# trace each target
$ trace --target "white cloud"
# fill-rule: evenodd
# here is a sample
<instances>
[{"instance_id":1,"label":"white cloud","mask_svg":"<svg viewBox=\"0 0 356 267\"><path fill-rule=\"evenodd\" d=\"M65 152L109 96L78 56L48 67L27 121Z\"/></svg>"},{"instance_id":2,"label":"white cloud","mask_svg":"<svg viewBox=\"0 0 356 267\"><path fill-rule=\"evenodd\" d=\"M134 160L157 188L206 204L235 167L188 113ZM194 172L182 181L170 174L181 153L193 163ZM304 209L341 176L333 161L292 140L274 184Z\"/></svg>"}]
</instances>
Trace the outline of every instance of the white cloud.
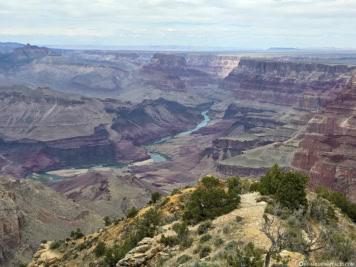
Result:
<instances>
[{"instance_id":1,"label":"white cloud","mask_svg":"<svg viewBox=\"0 0 356 267\"><path fill-rule=\"evenodd\" d=\"M259 47L280 46L322 46L327 40L328 46L339 46L346 47L355 46L356 1L352 0L133 0L25 0L13 0L0 2L0 40L19 38L42 44L49 44L54 41L61 44L69 44L73 43L92 44L98 43L112 45L137 45L164 44ZM137 43L138 35L141 42ZM162 35L163 31L170 33Z\"/></svg>"}]
</instances>

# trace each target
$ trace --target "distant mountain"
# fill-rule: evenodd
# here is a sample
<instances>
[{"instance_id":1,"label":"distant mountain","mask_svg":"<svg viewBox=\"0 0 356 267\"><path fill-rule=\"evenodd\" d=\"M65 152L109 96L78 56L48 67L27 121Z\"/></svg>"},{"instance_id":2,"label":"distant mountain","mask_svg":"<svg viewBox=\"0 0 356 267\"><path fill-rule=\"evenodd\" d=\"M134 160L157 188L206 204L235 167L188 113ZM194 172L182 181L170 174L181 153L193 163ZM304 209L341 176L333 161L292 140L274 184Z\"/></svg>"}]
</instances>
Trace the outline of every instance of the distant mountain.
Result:
<instances>
[{"instance_id":1,"label":"distant mountain","mask_svg":"<svg viewBox=\"0 0 356 267\"><path fill-rule=\"evenodd\" d=\"M11 51L17 48L20 48L25 46L24 44L13 42L0 42L0 51Z\"/></svg>"}]
</instances>

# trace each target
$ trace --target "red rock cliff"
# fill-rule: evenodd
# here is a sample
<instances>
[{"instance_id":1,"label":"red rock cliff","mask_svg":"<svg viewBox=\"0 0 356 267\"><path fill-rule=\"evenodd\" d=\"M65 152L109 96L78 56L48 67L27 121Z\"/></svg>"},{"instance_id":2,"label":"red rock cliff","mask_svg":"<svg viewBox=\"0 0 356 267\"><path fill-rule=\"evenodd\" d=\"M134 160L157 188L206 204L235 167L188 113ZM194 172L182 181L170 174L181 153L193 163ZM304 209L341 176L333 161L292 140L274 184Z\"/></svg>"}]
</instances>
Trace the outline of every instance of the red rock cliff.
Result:
<instances>
[{"instance_id":1,"label":"red rock cliff","mask_svg":"<svg viewBox=\"0 0 356 267\"><path fill-rule=\"evenodd\" d=\"M311 183L314 188L318 185L323 185L338 191L346 193L351 200L356 201L356 73L350 82L336 99L327 104L309 121L304 139L300 144L292 163L293 166L304 171L310 172Z\"/></svg>"}]
</instances>

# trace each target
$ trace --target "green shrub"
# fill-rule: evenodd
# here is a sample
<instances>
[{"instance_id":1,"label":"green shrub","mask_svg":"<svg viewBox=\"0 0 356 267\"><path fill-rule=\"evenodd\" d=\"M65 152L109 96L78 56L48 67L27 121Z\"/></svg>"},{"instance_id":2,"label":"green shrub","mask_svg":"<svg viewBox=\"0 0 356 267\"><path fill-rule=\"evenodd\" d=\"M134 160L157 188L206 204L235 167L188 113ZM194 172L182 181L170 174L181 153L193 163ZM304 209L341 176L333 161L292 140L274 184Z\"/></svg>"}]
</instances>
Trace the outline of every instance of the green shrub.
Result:
<instances>
[{"instance_id":1,"label":"green shrub","mask_svg":"<svg viewBox=\"0 0 356 267\"><path fill-rule=\"evenodd\" d=\"M208 232L208 230L213 228L212 223L211 221L208 221L201 223L198 227L197 231L199 235L206 234L204 233Z\"/></svg>"},{"instance_id":2,"label":"green shrub","mask_svg":"<svg viewBox=\"0 0 356 267\"><path fill-rule=\"evenodd\" d=\"M79 244L76 248L76 250L81 251L87 248L86 244L84 243Z\"/></svg>"},{"instance_id":3,"label":"green shrub","mask_svg":"<svg viewBox=\"0 0 356 267\"><path fill-rule=\"evenodd\" d=\"M179 189L173 189L171 193L172 196L176 194L182 194L181 190Z\"/></svg>"},{"instance_id":4,"label":"green shrub","mask_svg":"<svg viewBox=\"0 0 356 267\"><path fill-rule=\"evenodd\" d=\"M26 264L21 263L20 262L19 267L26 267L28 265Z\"/></svg>"},{"instance_id":5,"label":"green shrub","mask_svg":"<svg viewBox=\"0 0 356 267\"><path fill-rule=\"evenodd\" d=\"M202 246L199 252L199 256L200 258L204 258L208 256L211 252L212 250L210 246L204 245L206 246Z\"/></svg>"},{"instance_id":6,"label":"green shrub","mask_svg":"<svg viewBox=\"0 0 356 267\"><path fill-rule=\"evenodd\" d=\"M249 244L245 245L236 246L235 251L226 254L226 258L227 266L236 267L246 266L251 267L263 267L264 263L263 257L263 251L255 248L253 243L247 243Z\"/></svg>"},{"instance_id":7,"label":"green shrub","mask_svg":"<svg viewBox=\"0 0 356 267\"><path fill-rule=\"evenodd\" d=\"M47 242L47 240L42 240L41 242L42 244L46 244Z\"/></svg>"},{"instance_id":8,"label":"green shrub","mask_svg":"<svg viewBox=\"0 0 356 267\"><path fill-rule=\"evenodd\" d=\"M49 248L52 250L59 248L64 242L63 240L56 240L51 243Z\"/></svg>"},{"instance_id":9,"label":"green shrub","mask_svg":"<svg viewBox=\"0 0 356 267\"><path fill-rule=\"evenodd\" d=\"M344 194L340 192L335 192L324 187L318 187L316 190L317 195L328 200L343 211L347 216L355 222L356 222L356 203L354 203L350 202Z\"/></svg>"},{"instance_id":10,"label":"green shrub","mask_svg":"<svg viewBox=\"0 0 356 267\"><path fill-rule=\"evenodd\" d=\"M225 234L229 234L231 231L231 226L229 225L224 225L223 229L223 233Z\"/></svg>"},{"instance_id":11,"label":"green shrub","mask_svg":"<svg viewBox=\"0 0 356 267\"><path fill-rule=\"evenodd\" d=\"M112 222L109 216L106 216L103 218L105 226L108 226L112 224Z\"/></svg>"},{"instance_id":12,"label":"green shrub","mask_svg":"<svg viewBox=\"0 0 356 267\"><path fill-rule=\"evenodd\" d=\"M214 242L214 244L216 247L220 247L224 242L224 240L222 238L218 237L217 237Z\"/></svg>"},{"instance_id":13,"label":"green shrub","mask_svg":"<svg viewBox=\"0 0 356 267\"><path fill-rule=\"evenodd\" d=\"M168 236L162 235L160 241L160 243L164 244L166 246L173 247L179 244L180 242L179 238L177 237L179 236Z\"/></svg>"},{"instance_id":14,"label":"green shrub","mask_svg":"<svg viewBox=\"0 0 356 267\"><path fill-rule=\"evenodd\" d=\"M200 183L203 185L204 185L204 187L208 189L215 188L221 185L222 183L219 179L213 176L205 176L205 177L201 179Z\"/></svg>"},{"instance_id":15,"label":"green shrub","mask_svg":"<svg viewBox=\"0 0 356 267\"><path fill-rule=\"evenodd\" d=\"M227 180L227 185L229 190L233 191L237 194L241 194L242 192L242 188L241 181L239 177L232 177L228 179Z\"/></svg>"},{"instance_id":16,"label":"green shrub","mask_svg":"<svg viewBox=\"0 0 356 267\"><path fill-rule=\"evenodd\" d=\"M329 205L327 201L322 198L318 198L313 200L312 200L310 204L310 214L312 218L319 222L326 223L335 222L333 221L338 221L338 219L332 206Z\"/></svg>"},{"instance_id":17,"label":"green shrub","mask_svg":"<svg viewBox=\"0 0 356 267\"><path fill-rule=\"evenodd\" d=\"M126 216L128 217L126 218L132 218L136 216L138 214L139 210L137 208L134 207L130 208L127 212Z\"/></svg>"},{"instance_id":18,"label":"green shrub","mask_svg":"<svg viewBox=\"0 0 356 267\"><path fill-rule=\"evenodd\" d=\"M268 195L275 194L277 191L279 183L282 177L282 173L277 163L271 169L269 169L265 175L261 177L258 188L260 193L263 195Z\"/></svg>"},{"instance_id":19,"label":"green shrub","mask_svg":"<svg viewBox=\"0 0 356 267\"><path fill-rule=\"evenodd\" d=\"M177 264L181 265L182 264L189 262L192 258L191 256L187 255L184 255L180 256L177 260Z\"/></svg>"},{"instance_id":20,"label":"green shrub","mask_svg":"<svg viewBox=\"0 0 356 267\"><path fill-rule=\"evenodd\" d=\"M79 229L78 227L76 231L72 231L70 235L70 237L74 240L80 239L80 238L84 237L84 234L82 233L80 228Z\"/></svg>"},{"instance_id":21,"label":"green shrub","mask_svg":"<svg viewBox=\"0 0 356 267\"><path fill-rule=\"evenodd\" d=\"M96 257L100 257L104 255L106 250L106 246L104 242L101 242L95 247L94 252L94 253Z\"/></svg>"},{"instance_id":22,"label":"green shrub","mask_svg":"<svg viewBox=\"0 0 356 267\"><path fill-rule=\"evenodd\" d=\"M151 196L151 199L150 204L154 204L158 202L157 201L161 198L161 194L158 192L153 192Z\"/></svg>"},{"instance_id":23,"label":"green shrub","mask_svg":"<svg viewBox=\"0 0 356 267\"><path fill-rule=\"evenodd\" d=\"M195 224L209 219L213 219L224 214L226 214L237 208L240 202L240 197L234 190L230 190L229 189L227 193L223 188L220 188L220 180L212 176L208 176L203 178L201 182L204 186L197 189L192 193L189 200L185 211L183 215L183 219L190 224Z\"/></svg>"},{"instance_id":24,"label":"green shrub","mask_svg":"<svg viewBox=\"0 0 356 267\"><path fill-rule=\"evenodd\" d=\"M260 182L254 182L250 185L249 192L260 192Z\"/></svg>"},{"instance_id":25,"label":"green shrub","mask_svg":"<svg viewBox=\"0 0 356 267\"><path fill-rule=\"evenodd\" d=\"M308 181L308 177L300 173L296 172L287 172L279 177L280 181L278 184L278 187L275 194L276 198L275 200L283 206L281 207L287 208L291 210L296 210L300 208L307 210L308 204L306 196L306 189Z\"/></svg>"},{"instance_id":26,"label":"green shrub","mask_svg":"<svg viewBox=\"0 0 356 267\"><path fill-rule=\"evenodd\" d=\"M179 242L181 242L180 244L180 248L183 249L191 247L191 246L193 242L193 238L189 237L187 237L183 239Z\"/></svg>"},{"instance_id":27,"label":"green shrub","mask_svg":"<svg viewBox=\"0 0 356 267\"><path fill-rule=\"evenodd\" d=\"M200 243L203 243L208 241L213 237L209 234L207 234L203 235L200 239Z\"/></svg>"},{"instance_id":28,"label":"green shrub","mask_svg":"<svg viewBox=\"0 0 356 267\"><path fill-rule=\"evenodd\" d=\"M241 222L243 219L244 218L240 216L236 216L235 218L236 222Z\"/></svg>"}]
</instances>

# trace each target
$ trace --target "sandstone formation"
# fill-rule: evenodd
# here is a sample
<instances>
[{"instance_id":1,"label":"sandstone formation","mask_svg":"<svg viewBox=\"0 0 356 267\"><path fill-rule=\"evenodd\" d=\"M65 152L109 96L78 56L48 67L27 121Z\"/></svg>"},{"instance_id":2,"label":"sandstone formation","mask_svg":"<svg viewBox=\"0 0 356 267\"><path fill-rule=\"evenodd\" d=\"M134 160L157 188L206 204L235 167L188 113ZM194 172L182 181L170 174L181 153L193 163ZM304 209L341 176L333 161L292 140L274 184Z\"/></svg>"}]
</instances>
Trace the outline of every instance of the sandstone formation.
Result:
<instances>
[{"instance_id":1,"label":"sandstone formation","mask_svg":"<svg viewBox=\"0 0 356 267\"><path fill-rule=\"evenodd\" d=\"M315 110L328 100L335 97L349 81L351 73L356 67L351 67L344 65L334 65L280 61L273 61L265 59L244 58L240 60L239 64L224 80L221 86L227 90L232 90L235 94L236 99L256 100L260 102L269 103L284 106L294 106L295 108L307 110Z\"/></svg>"},{"instance_id":2,"label":"sandstone formation","mask_svg":"<svg viewBox=\"0 0 356 267\"><path fill-rule=\"evenodd\" d=\"M229 105L224 114L223 119L227 121L234 121L221 137L226 136L230 139L237 138L242 135L254 139L271 140L268 143L251 147L239 155L235 155L217 152L213 145L210 151L217 158L224 159L217 162L217 170L225 175L259 176L275 163L279 163L284 168L290 168L296 148L306 125L316 111L322 106L338 97L348 85L356 66L317 64L304 62L282 61L276 61L260 58L242 58L236 68L222 82L221 87L234 93L235 103ZM219 138L214 142L219 144Z\"/></svg>"},{"instance_id":3,"label":"sandstone formation","mask_svg":"<svg viewBox=\"0 0 356 267\"><path fill-rule=\"evenodd\" d=\"M239 63L241 56L237 55L212 55L194 54L190 54L186 56L187 60L187 65L192 68L217 76L221 78L225 78Z\"/></svg>"},{"instance_id":4,"label":"sandstone formation","mask_svg":"<svg viewBox=\"0 0 356 267\"><path fill-rule=\"evenodd\" d=\"M318 112L309 122L303 139L300 144L293 161L293 166L299 169L310 173L310 181L314 188L319 185L323 185L338 191L344 192L351 200L356 201L356 182L355 178L356 170L356 156L355 152L356 140L356 75L354 75L352 80L336 98L328 103L322 108Z\"/></svg>"}]
</instances>

